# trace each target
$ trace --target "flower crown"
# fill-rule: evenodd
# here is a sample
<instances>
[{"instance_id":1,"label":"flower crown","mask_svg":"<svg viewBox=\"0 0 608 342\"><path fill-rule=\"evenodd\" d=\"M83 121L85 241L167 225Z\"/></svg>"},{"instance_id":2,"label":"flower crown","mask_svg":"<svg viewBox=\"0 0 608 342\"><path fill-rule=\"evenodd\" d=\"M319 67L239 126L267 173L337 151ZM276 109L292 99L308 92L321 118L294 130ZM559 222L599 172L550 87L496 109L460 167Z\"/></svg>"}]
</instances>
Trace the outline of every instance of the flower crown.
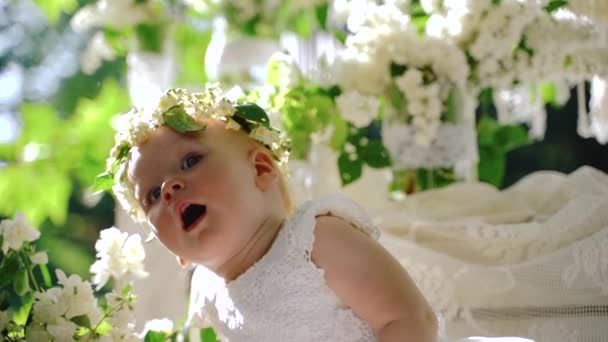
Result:
<instances>
[{"instance_id":1,"label":"flower crown","mask_svg":"<svg viewBox=\"0 0 608 342\"><path fill-rule=\"evenodd\" d=\"M265 111L257 105L252 103L236 104L226 98L221 97L222 91L217 84L207 84L203 92L191 92L187 90L176 88L167 90L161 97L157 107L150 110L135 108L118 117L115 145L112 149L106 163L106 171L97 177L95 184L97 190L112 190L123 207L136 221L144 221L145 217L137 200L134 195L132 186L126 178L126 167L131 148L144 142L156 128L165 125L180 133L201 131L207 129L202 119L215 119L225 123L227 129L238 130L242 129L253 139L264 145L270 151L280 167L285 167L289 157L290 143L287 137L278 130L271 127L269 118Z\"/></svg>"}]
</instances>

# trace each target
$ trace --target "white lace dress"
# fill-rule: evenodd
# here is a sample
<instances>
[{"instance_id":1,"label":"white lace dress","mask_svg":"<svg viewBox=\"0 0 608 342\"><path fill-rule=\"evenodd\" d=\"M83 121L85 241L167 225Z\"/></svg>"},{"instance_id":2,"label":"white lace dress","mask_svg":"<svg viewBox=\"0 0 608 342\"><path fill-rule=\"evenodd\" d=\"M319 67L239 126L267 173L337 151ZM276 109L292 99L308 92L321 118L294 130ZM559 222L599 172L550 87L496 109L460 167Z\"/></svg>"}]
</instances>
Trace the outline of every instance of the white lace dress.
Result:
<instances>
[{"instance_id":1,"label":"white lace dress","mask_svg":"<svg viewBox=\"0 0 608 342\"><path fill-rule=\"evenodd\" d=\"M311 260L311 251L314 239L315 216L328 213L345 219L374 239L379 238L379 232L361 207L342 196L329 196L318 200L305 202L283 226L269 251L254 265L234 281L228 283L203 267L195 269L191 299L191 314L202 320L199 324L210 324L221 335L232 342L247 341L291 341L295 342L326 341L330 342L376 341L375 337L369 325L355 315L351 309L345 306L326 284L322 270L315 266Z\"/></svg>"}]
</instances>

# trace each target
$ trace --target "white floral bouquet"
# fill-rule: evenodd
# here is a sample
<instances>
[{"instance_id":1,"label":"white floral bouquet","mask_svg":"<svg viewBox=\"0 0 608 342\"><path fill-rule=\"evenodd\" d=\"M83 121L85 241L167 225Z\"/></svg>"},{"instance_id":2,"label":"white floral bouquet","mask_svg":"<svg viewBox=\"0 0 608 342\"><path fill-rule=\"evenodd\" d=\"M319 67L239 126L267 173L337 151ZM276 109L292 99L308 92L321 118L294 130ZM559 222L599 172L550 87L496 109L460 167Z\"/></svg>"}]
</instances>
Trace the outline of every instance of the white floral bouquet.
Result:
<instances>
[{"instance_id":1,"label":"white floral bouquet","mask_svg":"<svg viewBox=\"0 0 608 342\"><path fill-rule=\"evenodd\" d=\"M13 219L0 220L0 336L3 341L130 341L163 341L176 338L180 332L174 330L173 323L166 319L149 321L142 332L137 332L133 312L135 296L131 289L132 281L147 276L142 266L145 255L140 236L136 234L130 235L113 227L101 231L100 237L95 246L97 259L91 267L92 282L81 279L78 275L66 275L60 268L55 271L56 283L52 279L47 267L48 258L46 253L36 251L35 243L41 233L29 224L23 215L17 211ZM102 291L111 279L114 283L110 291Z\"/></svg>"}]
</instances>

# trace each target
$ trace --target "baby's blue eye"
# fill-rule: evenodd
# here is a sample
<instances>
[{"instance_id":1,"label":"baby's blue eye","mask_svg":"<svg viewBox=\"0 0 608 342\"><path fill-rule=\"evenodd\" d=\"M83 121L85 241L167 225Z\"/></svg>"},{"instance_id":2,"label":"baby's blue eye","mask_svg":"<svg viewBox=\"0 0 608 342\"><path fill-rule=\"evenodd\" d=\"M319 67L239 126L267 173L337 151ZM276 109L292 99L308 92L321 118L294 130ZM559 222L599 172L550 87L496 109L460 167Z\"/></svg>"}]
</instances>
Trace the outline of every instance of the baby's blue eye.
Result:
<instances>
[{"instance_id":1,"label":"baby's blue eye","mask_svg":"<svg viewBox=\"0 0 608 342\"><path fill-rule=\"evenodd\" d=\"M160 197L161 193L161 189L160 187L156 187L150 191L149 196L150 201L153 202L155 201Z\"/></svg>"},{"instance_id":2,"label":"baby's blue eye","mask_svg":"<svg viewBox=\"0 0 608 342\"><path fill-rule=\"evenodd\" d=\"M201 156L196 155L194 156L190 156L186 158L183 162L182 167L184 169L188 169L192 167L198 163L200 161L201 157Z\"/></svg>"}]
</instances>

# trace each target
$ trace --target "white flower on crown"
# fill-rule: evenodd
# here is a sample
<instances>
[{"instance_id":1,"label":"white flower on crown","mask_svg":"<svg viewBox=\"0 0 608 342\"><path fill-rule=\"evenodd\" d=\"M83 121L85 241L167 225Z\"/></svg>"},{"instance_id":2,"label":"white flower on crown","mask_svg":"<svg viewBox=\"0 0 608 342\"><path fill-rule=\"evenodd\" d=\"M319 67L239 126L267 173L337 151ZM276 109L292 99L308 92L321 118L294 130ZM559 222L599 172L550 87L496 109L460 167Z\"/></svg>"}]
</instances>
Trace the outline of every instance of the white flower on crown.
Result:
<instances>
[{"instance_id":1,"label":"white flower on crown","mask_svg":"<svg viewBox=\"0 0 608 342\"><path fill-rule=\"evenodd\" d=\"M16 251L20 249L25 242L32 242L36 240L40 237L40 232L32 226L21 212L16 212L12 220L8 219L2 220L0 223L0 234L3 238L2 246L2 250L5 255L12 249Z\"/></svg>"},{"instance_id":2,"label":"white flower on crown","mask_svg":"<svg viewBox=\"0 0 608 342\"><path fill-rule=\"evenodd\" d=\"M267 146L272 146L275 141L278 141L279 137L279 133L273 130L268 129L262 126L258 126L252 130L249 136Z\"/></svg>"},{"instance_id":3,"label":"white flower on crown","mask_svg":"<svg viewBox=\"0 0 608 342\"><path fill-rule=\"evenodd\" d=\"M339 111L345 119L351 122L358 127L367 127L377 116L380 104L378 98L371 96L362 95L362 94L356 91L348 91L342 94L341 94L335 99L337 107Z\"/></svg>"},{"instance_id":4,"label":"white flower on crown","mask_svg":"<svg viewBox=\"0 0 608 342\"><path fill-rule=\"evenodd\" d=\"M100 237L96 243L95 248L97 252L96 257L97 259L90 269L93 274L93 282L99 289L103 287L111 277L116 280L120 280L126 277L144 278L148 273L144 271L143 264L145 257L145 252L141 243L141 237L137 234L130 235L113 227L100 231Z\"/></svg>"}]
</instances>

